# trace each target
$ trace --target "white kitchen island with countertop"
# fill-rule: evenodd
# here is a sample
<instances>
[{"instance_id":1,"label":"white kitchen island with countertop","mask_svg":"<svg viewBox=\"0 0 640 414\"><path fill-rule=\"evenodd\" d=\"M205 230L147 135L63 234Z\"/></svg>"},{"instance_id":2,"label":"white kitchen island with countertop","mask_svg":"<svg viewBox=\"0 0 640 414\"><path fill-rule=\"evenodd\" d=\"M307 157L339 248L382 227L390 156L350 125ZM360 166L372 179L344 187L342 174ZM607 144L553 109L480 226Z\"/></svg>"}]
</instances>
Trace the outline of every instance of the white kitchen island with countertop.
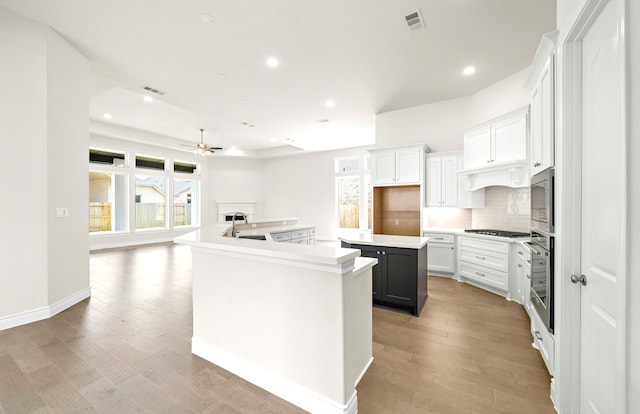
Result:
<instances>
[{"instance_id":1,"label":"white kitchen island with countertop","mask_svg":"<svg viewBox=\"0 0 640 414\"><path fill-rule=\"evenodd\" d=\"M372 362L372 314L370 294L372 287L371 271L377 260L360 256L360 251L346 248L303 245L226 237L224 224L201 229L177 238L175 242L192 246L193 268L193 327L192 352L197 355L312 413L357 413L357 395L355 387Z\"/></svg>"}]
</instances>

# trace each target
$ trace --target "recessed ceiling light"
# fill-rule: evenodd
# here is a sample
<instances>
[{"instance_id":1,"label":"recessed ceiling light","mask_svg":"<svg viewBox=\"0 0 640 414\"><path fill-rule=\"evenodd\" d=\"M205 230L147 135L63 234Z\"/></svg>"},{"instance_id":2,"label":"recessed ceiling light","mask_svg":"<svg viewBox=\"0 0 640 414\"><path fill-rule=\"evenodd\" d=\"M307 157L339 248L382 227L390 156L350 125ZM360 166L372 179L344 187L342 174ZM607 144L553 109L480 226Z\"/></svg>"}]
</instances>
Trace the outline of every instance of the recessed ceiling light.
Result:
<instances>
[{"instance_id":1,"label":"recessed ceiling light","mask_svg":"<svg viewBox=\"0 0 640 414\"><path fill-rule=\"evenodd\" d=\"M278 66L279 64L279 62L277 58L273 57L269 57L266 62L267 66L274 68Z\"/></svg>"},{"instance_id":2,"label":"recessed ceiling light","mask_svg":"<svg viewBox=\"0 0 640 414\"><path fill-rule=\"evenodd\" d=\"M467 66L463 71L463 73L465 76L469 76L475 73L476 70L475 67L471 66Z\"/></svg>"},{"instance_id":3,"label":"recessed ceiling light","mask_svg":"<svg viewBox=\"0 0 640 414\"><path fill-rule=\"evenodd\" d=\"M102 116L106 119L112 119L112 115L108 113L106 113Z\"/></svg>"},{"instance_id":4,"label":"recessed ceiling light","mask_svg":"<svg viewBox=\"0 0 640 414\"><path fill-rule=\"evenodd\" d=\"M223 79L227 77L228 76L224 73L218 73L218 78Z\"/></svg>"},{"instance_id":5,"label":"recessed ceiling light","mask_svg":"<svg viewBox=\"0 0 640 414\"><path fill-rule=\"evenodd\" d=\"M330 99L325 102L326 107L331 108L333 108L335 105L335 101L334 101Z\"/></svg>"},{"instance_id":6,"label":"recessed ceiling light","mask_svg":"<svg viewBox=\"0 0 640 414\"><path fill-rule=\"evenodd\" d=\"M147 102L152 102L153 100L153 98L151 96L147 95L146 94L143 98L144 101Z\"/></svg>"},{"instance_id":7,"label":"recessed ceiling light","mask_svg":"<svg viewBox=\"0 0 640 414\"><path fill-rule=\"evenodd\" d=\"M211 14L205 13L204 12L201 16L201 18L204 23L213 23L215 19L214 18Z\"/></svg>"}]
</instances>

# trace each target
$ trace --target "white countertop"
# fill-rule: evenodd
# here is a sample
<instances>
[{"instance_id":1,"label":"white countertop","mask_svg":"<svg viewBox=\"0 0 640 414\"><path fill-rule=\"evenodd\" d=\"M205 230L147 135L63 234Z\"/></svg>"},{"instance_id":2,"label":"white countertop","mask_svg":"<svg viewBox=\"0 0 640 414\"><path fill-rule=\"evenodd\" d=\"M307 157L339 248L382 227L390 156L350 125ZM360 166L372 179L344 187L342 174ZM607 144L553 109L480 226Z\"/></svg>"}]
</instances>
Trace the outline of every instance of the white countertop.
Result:
<instances>
[{"instance_id":1,"label":"white countertop","mask_svg":"<svg viewBox=\"0 0 640 414\"><path fill-rule=\"evenodd\" d=\"M271 259L279 259L336 266L352 261L361 254L358 249L348 249L336 247L270 242L261 240L243 239L222 236L229 227L229 224L218 224L188 233L175 239L176 243L189 245L200 248L217 250L232 254L237 254L251 256L267 257Z\"/></svg>"},{"instance_id":2,"label":"white countertop","mask_svg":"<svg viewBox=\"0 0 640 414\"><path fill-rule=\"evenodd\" d=\"M310 229L317 227L313 225L291 224L289 225L285 225L268 227L260 228L239 230L238 233L240 236L249 235L265 235L269 233L274 233L288 231Z\"/></svg>"},{"instance_id":3,"label":"white countertop","mask_svg":"<svg viewBox=\"0 0 640 414\"><path fill-rule=\"evenodd\" d=\"M342 236L338 238L346 243L355 244L404 248L415 249L419 249L425 246L429 239L428 237L408 236L384 235L376 234L372 234L368 232L364 232L356 235Z\"/></svg>"},{"instance_id":4,"label":"white countertop","mask_svg":"<svg viewBox=\"0 0 640 414\"><path fill-rule=\"evenodd\" d=\"M496 236L465 232L465 229L461 228L451 228L435 227L433 228L427 228L423 229L423 233L453 234L460 236L479 238L492 240L512 242L520 242L529 241L529 237L517 237L513 238Z\"/></svg>"}]
</instances>

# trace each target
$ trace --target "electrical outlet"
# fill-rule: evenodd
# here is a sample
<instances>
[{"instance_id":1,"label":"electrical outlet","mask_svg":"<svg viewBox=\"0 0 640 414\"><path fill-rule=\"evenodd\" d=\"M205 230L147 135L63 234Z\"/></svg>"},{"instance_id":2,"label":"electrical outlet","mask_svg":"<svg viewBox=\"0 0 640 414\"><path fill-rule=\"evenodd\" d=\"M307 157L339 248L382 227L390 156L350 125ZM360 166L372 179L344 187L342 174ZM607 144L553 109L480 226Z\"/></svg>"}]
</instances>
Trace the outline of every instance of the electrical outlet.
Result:
<instances>
[{"instance_id":1,"label":"electrical outlet","mask_svg":"<svg viewBox=\"0 0 640 414\"><path fill-rule=\"evenodd\" d=\"M56 208L56 217L59 218L65 218L69 217L69 208L63 207L60 207Z\"/></svg>"},{"instance_id":2,"label":"electrical outlet","mask_svg":"<svg viewBox=\"0 0 640 414\"><path fill-rule=\"evenodd\" d=\"M395 219L395 225L399 225L399 219Z\"/></svg>"},{"instance_id":3,"label":"electrical outlet","mask_svg":"<svg viewBox=\"0 0 640 414\"><path fill-rule=\"evenodd\" d=\"M251 225L252 228L257 228L257 224L253 223Z\"/></svg>"}]
</instances>

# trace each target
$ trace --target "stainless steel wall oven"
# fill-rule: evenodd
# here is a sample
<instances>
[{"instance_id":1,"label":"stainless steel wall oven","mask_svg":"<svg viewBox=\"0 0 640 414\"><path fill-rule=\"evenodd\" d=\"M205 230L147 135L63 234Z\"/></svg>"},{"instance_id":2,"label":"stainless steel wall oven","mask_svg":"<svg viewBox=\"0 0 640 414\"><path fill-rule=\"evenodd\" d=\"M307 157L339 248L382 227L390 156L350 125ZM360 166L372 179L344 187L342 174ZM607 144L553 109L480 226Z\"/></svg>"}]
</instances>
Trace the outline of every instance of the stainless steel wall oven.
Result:
<instances>
[{"instance_id":1,"label":"stainless steel wall oven","mask_svg":"<svg viewBox=\"0 0 640 414\"><path fill-rule=\"evenodd\" d=\"M531 251L531 284L529 293L531 302L534 308L550 333L554 333L554 236L533 231L531 233L531 242L527 243Z\"/></svg>"},{"instance_id":2,"label":"stainless steel wall oven","mask_svg":"<svg viewBox=\"0 0 640 414\"><path fill-rule=\"evenodd\" d=\"M548 233L554 233L555 229L554 201L555 181L555 170L550 168L531 177L530 198L531 196L531 228L539 230Z\"/></svg>"}]
</instances>

